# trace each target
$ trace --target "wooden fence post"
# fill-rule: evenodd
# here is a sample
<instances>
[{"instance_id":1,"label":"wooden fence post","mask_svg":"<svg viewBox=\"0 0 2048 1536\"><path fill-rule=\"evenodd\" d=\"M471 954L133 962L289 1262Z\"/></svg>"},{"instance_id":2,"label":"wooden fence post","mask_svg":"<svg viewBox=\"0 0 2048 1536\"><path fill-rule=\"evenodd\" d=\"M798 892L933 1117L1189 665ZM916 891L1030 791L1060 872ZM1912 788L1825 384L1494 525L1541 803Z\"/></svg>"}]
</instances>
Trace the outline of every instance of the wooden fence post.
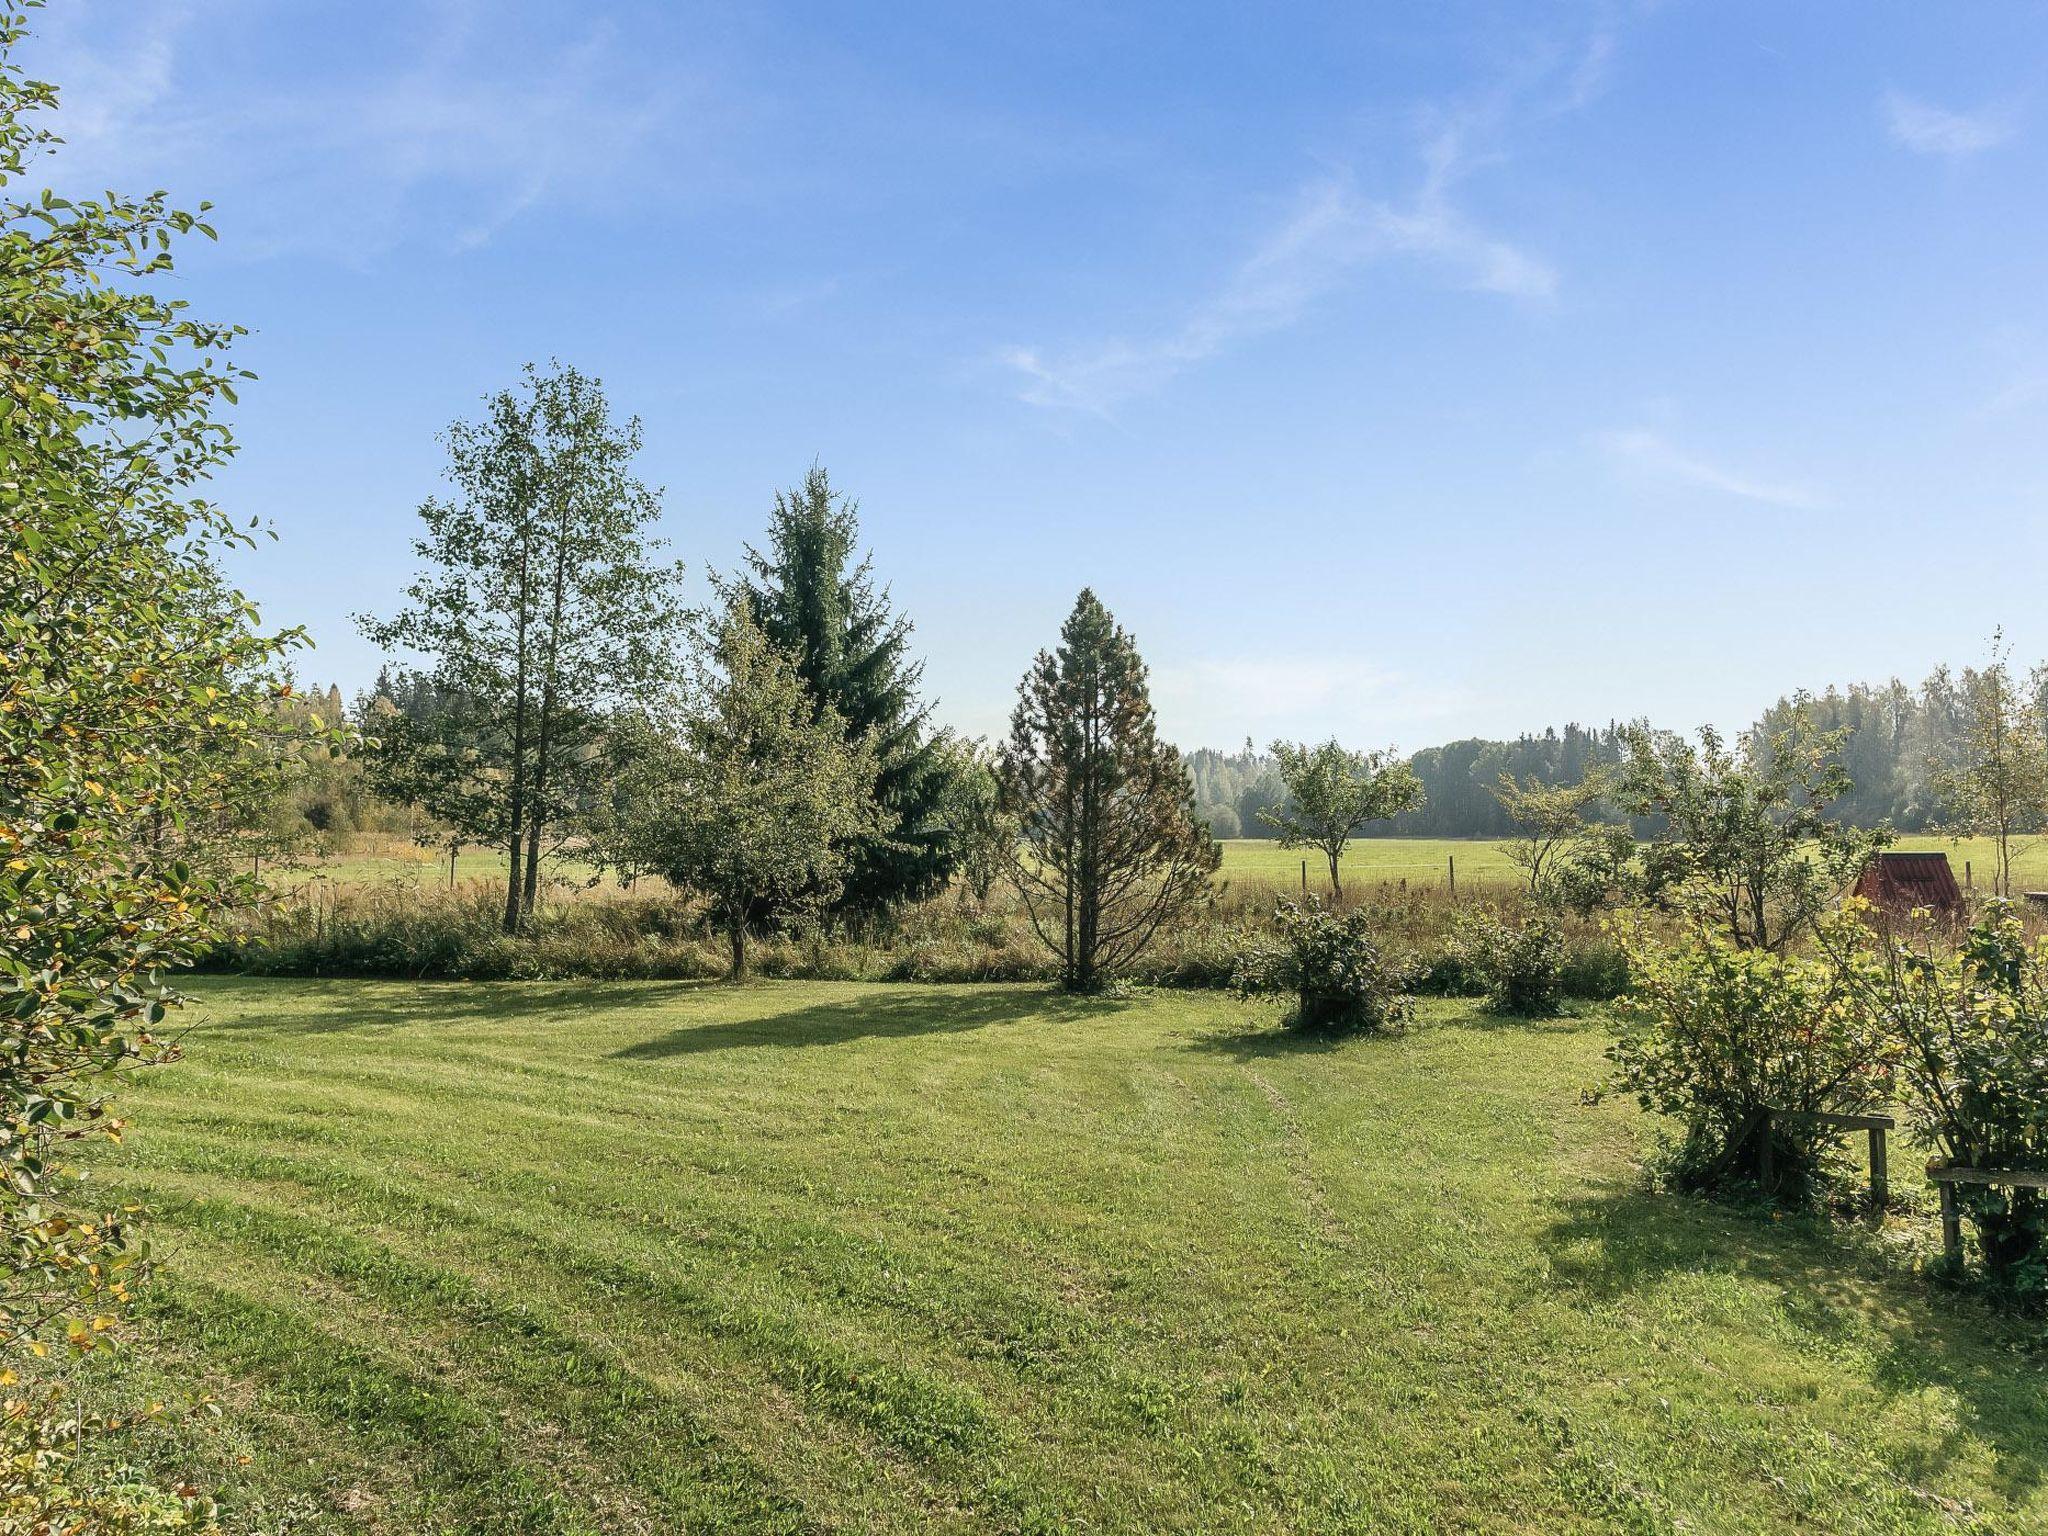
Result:
<instances>
[{"instance_id":1,"label":"wooden fence post","mask_svg":"<svg viewBox=\"0 0 2048 1536\"><path fill-rule=\"evenodd\" d=\"M1307 862L1304 858L1301 862L1301 888L1303 893L1306 894L1308 889L1307 870Z\"/></svg>"},{"instance_id":2,"label":"wooden fence post","mask_svg":"<svg viewBox=\"0 0 2048 1536\"><path fill-rule=\"evenodd\" d=\"M1942 1233L1945 1257L1952 1266L1960 1266L1963 1257L1960 1221L1955 1185L1952 1181L1943 1180L1938 1183Z\"/></svg>"},{"instance_id":3,"label":"wooden fence post","mask_svg":"<svg viewBox=\"0 0 2048 1536\"><path fill-rule=\"evenodd\" d=\"M1455 855L1447 855L1449 882L1449 892L1451 899L1455 900L1456 894Z\"/></svg>"},{"instance_id":4,"label":"wooden fence post","mask_svg":"<svg viewBox=\"0 0 2048 1536\"><path fill-rule=\"evenodd\" d=\"M1889 1196L1886 1134L1883 1127L1874 1125L1868 1131L1871 1197L1873 1208L1881 1212L1887 1208Z\"/></svg>"}]
</instances>

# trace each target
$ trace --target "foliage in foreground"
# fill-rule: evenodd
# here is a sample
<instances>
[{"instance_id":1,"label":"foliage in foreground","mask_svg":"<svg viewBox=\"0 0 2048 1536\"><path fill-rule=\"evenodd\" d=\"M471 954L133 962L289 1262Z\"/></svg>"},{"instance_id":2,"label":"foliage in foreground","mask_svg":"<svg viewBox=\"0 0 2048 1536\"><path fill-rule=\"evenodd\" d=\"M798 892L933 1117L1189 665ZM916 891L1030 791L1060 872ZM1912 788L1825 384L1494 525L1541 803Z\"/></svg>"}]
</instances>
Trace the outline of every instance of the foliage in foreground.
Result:
<instances>
[{"instance_id":1,"label":"foliage in foreground","mask_svg":"<svg viewBox=\"0 0 2048 1536\"><path fill-rule=\"evenodd\" d=\"M1671 1179L1683 1187L1718 1192L1753 1188L1761 1164L1762 1110L1867 1114L1903 1104L1917 1138L1954 1166L1991 1171L2048 1173L2048 937L2030 943L2010 906L1994 902L1958 942L1925 915L1903 935L1864 903L1855 900L1819 922L1812 952L1787 957L1739 947L1712 933L1667 948L1634 939L1634 981L1610 1055L1618 1083L1650 1109L1676 1118L1683 1134L1667 1160ZM1994 1287L2031 1306L2048 1305L2048 1199L2041 1190L1967 1184L1956 1188ZM1818 1190L1839 1133L1779 1120L1771 1136L1774 1185L1763 1194L1798 1202Z\"/></svg>"},{"instance_id":2,"label":"foliage in foreground","mask_svg":"<svg viewBox=\"0 0 2048 1536\"><path fill-rule=\"evenodd\" d=\"M1233 977L1235 989L1245 997L1292 993L1297 1001L1286 1022L1293 1028L1332 1034L1397 1033L1413 1016L1413 998L1408 994L1417 970L1412 961L1392 954L1374 929L1373 914L1363 907L1337 914L1312 895L1301 902L1286 899L1277 904L1274 935L1247 948Z\"/></svg>"},{"instance_id":3,"label":"foliage in foreground","mask_svg":"<svg viewBox=\"0 0 2048 1536\"><path fill-rule=\"evenodd\" d=\"M46 1375L55 1357L102 1355L122 1340L125 1303L149 1255L132 1205L103 1208L82 1191L72 1162L81 1142L119 1136L108 1094L124 1070L173 1059L177 1050L157 1033L174 998L163 975L204 951L233 886L210 853L268 784L285 748L268 739L269 672L284 642L259 632L252 610L220 580L215 558L247 536L197 493L233 445L215 412L241 374L224 360L235 329L190 319L180 305L131 287L168 274L174 240L206 227L157 196L70 202L45 193L0 204L0 348L7 366L0 402L0 1071L0 1356L5 1358L0 1479L13 1529L77 1532L146 1529L140 1503L66 1472L106 1424L78 1411ZM16 183L55 142L32 116L55 105L53 88L24 78L12 56L25 34L24 9L0 5L0 185Z\"/></svg>"},{"instance_id":4,"label":"foliage in foreground","mask_svg":"<svg viewBox=\"0 0 2048 1536\"><path fill-rule=\"evenodd\" d=\"M1676 1120L1681 1136L1668 1151L1666 1173L1676 1187L1713 1192L1753 1185L1761 1163L1762 1111L1877 1112L1890 1101L1899 1050L1880 1010L1826 957L1787 956L1738 945L1718 932L1701 932L1669 947L1653 943L1637 931L1631 945L1632 989L1622 1008L1620 1030L1609 1052L1618 1085L1648 1109ZM1777 1120L1771 1143L1778 1184L1768 1194L1800 1198L1817 1186L1835 1137L1816 1127ZM1832 944L1862 947L1868 938L1857 915L1843 912L1824 921Z\"/></svg>"},{"instance_id":5,"label":"foliage in foreground","mask_svg":"<svg viewBox=\"0 0 2048 1536\"><path fill-rule=\"evenodd\" d=\"M1979 919L1960 946L1945 945L1936 934L1841 946L1836 957L1870 1007L1879 1010L1896 1038L1901 1088L1918 1136L1950 1163L1969 1168L2048 1172L2048 938L2029 944L2012 909L1998 902ZM1997 1286L2034 1305L2048 1303L2048 1191L1958 1184L1956 1195L1979 1240L1986 1273Z\"/></svg>"}]
</instances>

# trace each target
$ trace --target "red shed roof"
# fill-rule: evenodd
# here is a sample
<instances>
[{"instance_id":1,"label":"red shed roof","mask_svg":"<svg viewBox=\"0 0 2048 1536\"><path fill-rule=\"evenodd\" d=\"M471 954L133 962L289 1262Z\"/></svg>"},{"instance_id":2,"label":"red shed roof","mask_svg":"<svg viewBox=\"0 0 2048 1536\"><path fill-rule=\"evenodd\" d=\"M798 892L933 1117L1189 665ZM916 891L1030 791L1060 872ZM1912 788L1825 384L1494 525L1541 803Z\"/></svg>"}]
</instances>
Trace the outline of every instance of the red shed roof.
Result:
<instances>
[{"instance_id":1,"label":"red shed roof","mask_svg":"<svg viewBox=\"0 0 2048 1536\"><path fill-rule=\"evenodd\" d=\"M1946 913L1960 909L1963 899L1947 855L1939 852L1925 853L1882 852L1863 870L1853 893L1876 904L1896 909L1929 908Z\"/></svg>"}]
</instances>

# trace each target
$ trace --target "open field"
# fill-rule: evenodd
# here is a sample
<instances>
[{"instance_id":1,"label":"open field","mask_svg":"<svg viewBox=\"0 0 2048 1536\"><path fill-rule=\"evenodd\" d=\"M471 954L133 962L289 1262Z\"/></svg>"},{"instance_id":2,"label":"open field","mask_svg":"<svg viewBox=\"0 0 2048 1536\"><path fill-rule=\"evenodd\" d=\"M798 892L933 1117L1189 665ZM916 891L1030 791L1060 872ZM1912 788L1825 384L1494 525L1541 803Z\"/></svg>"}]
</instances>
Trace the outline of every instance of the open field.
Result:
<instances>
[{"instance_id":1,"label":"open field","mask_svg":"<svg viewBox=\"0 0 2048 1536\"><path fill-rule=\"evenodd\" d=\"M1448 880L1449 860L1455 858L1458 882L1476 885L1506 885L1522 878L1505 854L1505 844L1489 839L1354 839L1347 848L1341 867L1345 881L1364 885L1405 880L1418 885L1444 885ZM1327 861L1317 849L1284 849L1275 841L1242 839L1223 842L1223 877L1239 882L1260 881L1285 889L1300 889L1305 859L1309 891L1329 890Z\"/></svg>"},{"instance_id":2,"label":"open field","mask_svg":"<svg viewBox=\"0 0 2048 1536\"><path fill-rule=\"evenodd\" d=\"M1519 882L1520 872L1506 857L1504 841L1477 839L1366 838L1351 842L1342 865L1345 881L1365 885L1406 880L1412 885L1445 886L1453 857L1460 885L1497 886ZM277 872L277 883L288 888L317 880L348 886L395 882L430 889L448 884L449 864L446 850L420 849L401 838L364 840L359 847ZM1283 850L1277 842L1241 838L1223 842L1222 879L1299 890L1305 858L1309 891L1328 891L1327 864L1315 850ZM1949 853L1960 883L1970 862L1979 886L1988 886L1994 855L1990 840L1907 837L1894 844L1900 849ZM459 854L456 871L457 882L504 878L505 855L470 846ZM2030 846L2014 864L2020 884L2048 887L2048 841ZM546 867L578 889L593 873L587 866L573 862ZM616 882L602 881L598 889L617 890Z\"/></svg>"},{"instance_id":3,"label":"open field","mask_svg":"<svg viewBox=\"0 0 2048 1536\"><path fill-rule=\"evenodd\" d=\"M1599 1017L1535 1027L1434 1003L1409 1037L1320 1049L1271 1032L1271 1017L1209 995L1076 1003L1024 987L350 984L204 980L188 1060L129 1093L130 1138L96 1157L107 1178L151 1202L166 1269L149 1291L169 1348L197 1351L228 1409L218 1432L151 1452L290 1532L1053 1531L2016 1531L2048 1527L2048 1376L2025 1331L1909 1272L1926 1222L1896 1215L1882 1230L1775 1222L1639 1191L1633 1165L1647 1128L1630 1105L1581 1103L1607 1035Z\"/></svg>"},{"instance_id":4,"label":"open field","mask_svg":"<svg viewBox=\"0 0 2048 1536\"><path fill-rule=\"evenodd\" d=\"M1350 842L1341 867L1346 884L1364 885L1405 880L1412 885L1444 886L1449 879L1449 861L1454 858L1459 885L1483 886L1519 883L1523 873L1507 859L1505 842L1479 839L1366 838ZM1300 889L1305 858L1308 890L1328 891L1328 864L1317 850L1283 850L1277 842L1256 840L1224 841L1223 876L1241 881L1262 881L1290 889ZM1990 839L1951 840L1925 836L1900 838L1893 846L1902 851L1938 851L1950 855L1959 883L1965 878L1965 861L1973 865L1976 884L1988 888L1995 853ZM2019 883L2048 885L2048 841L2033 845L2014 862Z\"/></svg>"},{"instance_id":5,"label":"open field","mask_svg":"<svg viewBox=\"0 0 2048 1536\"><path fill-rule=\"evenodd\" d=\"M426 889L446 888L450 883L450 862L447 847L421 847L402 837L365 836L350 839L347 847L331 853L305 857L292 864L276 867L270 878L280 887L291 888L321 880L345 887L394 883ZM468 844L461 849L455 861L454 879L458 885L486 879L502 883L507 866L505 852ZM544 862L543 871L579 885L593 874L587 865L574 861ZM616 882L606 881L603 887L616 890Z\"/></svg>"}]
</instances>

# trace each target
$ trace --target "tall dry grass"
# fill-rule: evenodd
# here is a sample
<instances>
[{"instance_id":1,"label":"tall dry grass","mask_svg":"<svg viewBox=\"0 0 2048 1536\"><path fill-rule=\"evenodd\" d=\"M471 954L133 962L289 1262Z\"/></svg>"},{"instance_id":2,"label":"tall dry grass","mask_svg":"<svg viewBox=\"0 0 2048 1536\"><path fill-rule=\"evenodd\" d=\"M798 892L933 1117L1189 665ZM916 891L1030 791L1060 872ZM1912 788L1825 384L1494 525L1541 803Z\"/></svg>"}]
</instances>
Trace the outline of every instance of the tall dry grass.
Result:
<instances>
[{"instance_id":1,"label":"tall dry grass","mask_svg":"<svg viewBox=\"0 0 2048 1536\"><path fill-rule=\"evenodd\" d=\"M474 879L440 891L396 881L347 885L321 883L283 889L241 919L210 960L209 969L247 974L422 979L701 979L724 975L726 951L698 903L670 892L556 891L521 935L501 931L502 898L495 882ZM1052 980L1058 967L1014 897L998 896L983 904L954 890L877 921L820 925L758 935L751 957L760 976L791 979L954 982ZM1498 889L1453 898L1440 888L1390 884L1347 891L1342 906L1367 906L1390 943L1418 960L1424 991L1466 995L1479 990L1476 969L1460 938L1459 914L1483 911L1515 921L1526 909L1519 896ZM1209 901L1160 934L1127 974L1139 984L1200 988L1228 986L1240 952L1272 926L1275 894L1261 884L1224 882ZM1572 959L1569 990L1585 997L1615 996L1626 979L1618 951L1592 921L1564 924Z\"/></svg>"}]
</instances>

